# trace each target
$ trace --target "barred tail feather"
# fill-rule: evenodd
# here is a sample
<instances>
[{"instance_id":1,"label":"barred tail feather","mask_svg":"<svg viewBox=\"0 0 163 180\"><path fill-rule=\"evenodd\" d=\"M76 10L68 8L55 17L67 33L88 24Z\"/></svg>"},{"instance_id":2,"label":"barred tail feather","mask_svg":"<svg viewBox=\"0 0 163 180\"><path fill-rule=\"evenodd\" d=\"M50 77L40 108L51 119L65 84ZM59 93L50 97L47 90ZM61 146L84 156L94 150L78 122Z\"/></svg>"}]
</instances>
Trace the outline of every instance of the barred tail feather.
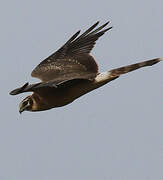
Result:
<instances>
[{"instance_id":1,"label":"barred tail feather","mask_svg":"<svg viewBox=\"0 0 163 180\"><path fill-rule=\"evenodd\" d=\"M109 71L111 76L121 76L119 75L124 74L135 70L146 66L151 66L163 60L163 58L157 58L155 59L150 60L146 61L145 61L138 63L126 66L125 66L115 69Z\"/></svg>"}]
</instances>

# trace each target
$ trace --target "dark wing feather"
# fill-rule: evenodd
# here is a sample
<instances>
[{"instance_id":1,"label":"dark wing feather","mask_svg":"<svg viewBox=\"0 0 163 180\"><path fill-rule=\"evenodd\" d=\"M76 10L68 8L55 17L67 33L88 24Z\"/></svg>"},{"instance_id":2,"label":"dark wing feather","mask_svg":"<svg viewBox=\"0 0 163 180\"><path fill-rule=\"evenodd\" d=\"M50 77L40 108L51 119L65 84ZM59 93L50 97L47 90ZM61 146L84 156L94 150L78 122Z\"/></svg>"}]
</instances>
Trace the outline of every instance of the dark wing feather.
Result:
<instances>
[{"instance_id":1,"label":"dark wing feather","mask_svg":"<svg viewBox=\"0 0 163 180\"><path fill-rule=\"evenodd\" d=\"M17 95L21 93L28 92L34 92L41 95L42 94L44 94L51 91L54 93L56 89L61 88L66 88L82 82L84 81L86 82L90 80L82 79L73 79L71 80L64 81L62 82L57 84L53 82L43 82L42 84L42 82L34 84L25 83L22 87L18 88L17 88L13 90L8 94L13 95Z\"/></svg>"},{"instance_id":2,"label":"dark wing feather","mask_svg":"<svg viewBox=\"0 0 163 180\"><path fill-rule=\"evenodd\" d=\"M18 88L17 88L13 90L8 94L13 95L15 95L26 92L30 92L33 91L34 92L40 84L43 84L41 83L33 84L29 85L29 83L25 83L22 87Z\"/></svg>"},{"instance_id":3,"label":"dark wing feather","mask_svg":"<svg viewBox=\"0 0 163 180\"><path fill-rule=\"evenodd\" d=\"M35 92L39 94L40 93L42 92L40 91L45 91L43 90L48 88L49 89L53 88L54 89L58 88L58 87L55 83L51 82L47 83L42 83L30 84L29 86L29 83L27 83L21 87L19 88L17 88L11 91L10 94L11 95L15 95L26 92Z\"/></svg>"},{"instance_id":4,"label":"dark wing feather","mask_svg":"<svg viewBox=\"0 0 163 180\"><path fill-rule=\"evenodd\" d=\"M108 22L96 29L94 28L98 25L99 22L97 22L77 38L78 34L79 36L80 31L79 31L72 36L60 49L50 56L41 62L33 71L31 75L40 79L45 82L52 81L57 83L60 82L67 80L76 79L86 79L93 80L96 76L98 72L98 67L93 57L89 55L90 52L94 46L97 39L101 36L107 31L112 28L112 27L102 30L109 22ZM96 30L92 31L94 29Z\"/></svg>"}]
</instances>

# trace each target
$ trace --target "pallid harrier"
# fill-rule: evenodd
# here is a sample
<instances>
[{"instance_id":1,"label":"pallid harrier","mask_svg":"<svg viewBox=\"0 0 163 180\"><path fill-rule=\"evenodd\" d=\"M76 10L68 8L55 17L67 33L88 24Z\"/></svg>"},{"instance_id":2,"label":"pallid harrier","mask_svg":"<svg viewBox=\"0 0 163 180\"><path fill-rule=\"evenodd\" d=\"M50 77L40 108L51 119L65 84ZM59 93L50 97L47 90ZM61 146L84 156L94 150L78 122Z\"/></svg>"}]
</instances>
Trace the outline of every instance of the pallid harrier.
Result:
<instances>
[{"instance_id":1,"label":"pallid harrier","mask_svg":"<svg viewBox=\"0 0 163 180\"><path fill-rule=\"evenodd\" d=\"M72 102L76 99L85 94L117 78L121 75L140 68L146 66L151 66L157 63L163 59L158 58L134 64L122 67L108 71L100 73L98 71L98 67L93 57L89 54L95 44L96 40L100 37L106 32L113 27L109 27L105 29L109 22L108 22L101 26L96 28L99 22L97 22L82 34L79 36L80 31L76 32L62 47L50 56L41 62L31 73L32 77L40 78L42 82L30 85L27 83L21 87L14 90L9 93L12 95L17 95L17 94L31 91L34 93L31 95L26 97L20 104L20 113L26 110L29 111L38 111L47 110L52 108L59 107L66 105Z\"/></svg>"}]
</instances>

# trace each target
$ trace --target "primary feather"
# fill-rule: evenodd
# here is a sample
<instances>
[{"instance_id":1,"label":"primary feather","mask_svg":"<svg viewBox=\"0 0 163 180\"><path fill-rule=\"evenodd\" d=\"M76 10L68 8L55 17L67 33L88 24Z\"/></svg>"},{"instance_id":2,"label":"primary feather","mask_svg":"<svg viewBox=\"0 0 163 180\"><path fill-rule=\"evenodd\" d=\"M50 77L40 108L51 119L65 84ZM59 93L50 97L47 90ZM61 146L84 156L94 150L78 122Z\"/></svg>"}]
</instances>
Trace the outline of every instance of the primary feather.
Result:
<instances>
[{"instance_id":1,"label":"primary feather","mask_svg":"<svg viewBox=\"0 0 163 180\"><path fill-rule=\"evenodd\" d=\"M78 34L79 36L80 31L79 31L72 36L62 47L50 56L44 60L33 70L31 75L40 79L43 81L52 81L58 83L59 83L66 80L77 79L86 79L93 80L96 76L98 72L98 67L93 57L89 54L93 47L97 39L101 36L107 31L113 27L106 28L108 29L103 29L104 27L108 25L109 22L108 22L96 29L94 28L100 23L98 22L97 22L77 38Z\"/></svg>"}]
</instances>

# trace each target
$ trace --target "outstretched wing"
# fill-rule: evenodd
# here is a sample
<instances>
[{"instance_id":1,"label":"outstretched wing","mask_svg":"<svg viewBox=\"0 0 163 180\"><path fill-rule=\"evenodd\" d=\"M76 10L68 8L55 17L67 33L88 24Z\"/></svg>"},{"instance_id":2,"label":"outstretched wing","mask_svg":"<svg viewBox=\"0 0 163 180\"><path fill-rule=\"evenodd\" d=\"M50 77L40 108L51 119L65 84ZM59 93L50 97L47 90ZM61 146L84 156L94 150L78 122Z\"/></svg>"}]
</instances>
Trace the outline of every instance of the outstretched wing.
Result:
<instances>
[{"instance_id":1,"label":"outstretched wing","mask_svg":"<svg viewBox=\"0 0 163 180\"><path fill-rule=\"evenodd\" d=\"M45 82L52 81L56 83L58 83L66 80L77 79L86 79L93 80L96 76L98 72L98 67L93 57L89 55L90 52L94 46L97 39L101 36L107 31L112 28L113 27L111 27L104 29L103 28L108 25L109 22L108 22L96 29L94 28L100 23L98 22L97 22L77 38L78 34L79 36L80 31L79 31L72 36L60 49L50 56L44 60L33 70L31 74L32 76L40 79Z\"/></svg>"},{"instance_id":2,"label":"outstretched wing","mask_svg":"<svg viewBox=\"0 0 163 180\"><path fill-rule=\"evenodd\" d=\"M25 83L22 87L18 88L15 89L10 92L10 95L15 95L26 92L37 92L35 93L39 92L38 93L42 90L46 88L46 89L49 88L57 88L57 86L53 83L42 83L30 84L29 86L29 83Z\"/></svg>"},{"instance_id":3,"label":"outstretched wing","mask_svg":"<svg viewBox=\"0 0 163 180\"><path fill-rule=\"evenodd\" d=\"M26 92L34 92L40 95L46 94L52 91L54 93L57 88L65 88L65 87L67 88L71 86L73 86L84 81L86 82L90 81L86 79L74 79L72 80L63 81L63 82L57 84L53 82L42 82L34 84L25 83L22 87L18 88L17 88L13 90L8 94L13 95L15 95Z\"/></svg>"},{"instance_id":4,"label":"outstretched wing","mask_svg":"<svg viewBox=\"0 0 163 180\"><path fill-rule=\"evenodd\" d=\"M57 84L52 81L53 82L41 82L36 84L32 84L30 85L27 83L21 87L14 90L9 93L12 95L16 95L22 93L31 91L35 92L39 94L42 94L50 92L52 90L53 93L55 89L59 88L63 88L67 87L74 86L79 83L88 81L90 82L89 80L83 79L74 79L72 80L68 80ZM121 67L119 68L113 69L109 71L109 75L107 78L107 82L111 81L117 78L121 75L135 70L143 67L150 66L151 66L163 60L163 58L157 58L151 60L145 61L130 65ZM103 79L101 76L103 76L103 73L102 73L98 75L95 80L92 84L92 86L97 86L96 83L99 83L104 80ZM106 76L104 79L105 80L106 80ZM85 88L87 87L82 87ZM104 74L106 74L105 72Z\"/></svg>"}]
</instances>

